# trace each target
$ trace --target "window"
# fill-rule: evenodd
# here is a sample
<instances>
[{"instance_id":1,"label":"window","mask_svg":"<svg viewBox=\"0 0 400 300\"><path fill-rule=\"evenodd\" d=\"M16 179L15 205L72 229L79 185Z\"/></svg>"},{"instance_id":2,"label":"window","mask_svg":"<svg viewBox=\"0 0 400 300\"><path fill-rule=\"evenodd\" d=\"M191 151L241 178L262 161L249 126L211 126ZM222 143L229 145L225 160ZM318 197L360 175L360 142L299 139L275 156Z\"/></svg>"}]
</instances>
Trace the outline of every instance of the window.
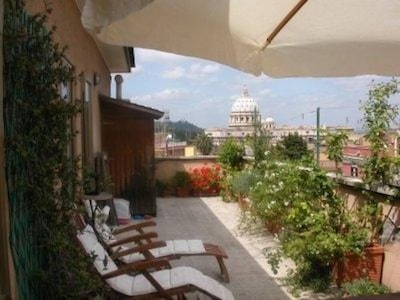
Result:
<instances>
[{"instance_id":1,"label":"window","mask_svg":"<svg viewBox=\"0 0 400 300\"><path fill-rule=\"evenodd\" d=\"M351 177L358 177L358 167L356 166L351 166Z\"/></svg>"}]
</instances>

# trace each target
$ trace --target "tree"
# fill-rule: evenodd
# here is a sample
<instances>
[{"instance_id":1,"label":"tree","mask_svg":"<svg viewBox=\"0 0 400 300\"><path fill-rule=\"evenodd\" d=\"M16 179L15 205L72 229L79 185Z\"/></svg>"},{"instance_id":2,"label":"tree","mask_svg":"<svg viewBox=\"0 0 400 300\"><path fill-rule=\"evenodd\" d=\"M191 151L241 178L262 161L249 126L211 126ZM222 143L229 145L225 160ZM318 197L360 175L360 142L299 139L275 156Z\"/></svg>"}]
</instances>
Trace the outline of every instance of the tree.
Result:
<instances>
[{"instance_id":1,"label":"tree","mask_svg":"<svg viewBox=\"0 0 400 300\"><path fill-rule=\"evenodd\" d=\"M201 153L203 155L208 155L211 153L213 145L212 141L212 137L203 132L199 134L198 134L194 142L194 143L196 147Z\"/></svg>"},{"instance_id":2,"label":"tree","mask_svg":"<svg viewBox=\"0 0 400 300\"><path fill-rule=\"evenodd\" d=\"M345 132L334 132L336 133L329 132L326 137L327 149L328 159L329 159L335 162L335 169L337 173L338 171L338 167L339 163L343 161L343 148L346 143L348 139L348 134Z\"/></svg>"},{"instance_id":3,"label":"tree","mask_svg":"<svg viewBox=\"0 0 400 300\"><path fill-rule=\"evenodd\" d=\"M285 159L292 160L299 160L304 157L308 157L311 155L310 154L307 148L307 144L305 140L300 136L296 133L297 134L290 134L283 139L277 146L277 149L281 157Z\"/></svg>"},{"instance_id":4,"label":"tree","mask_svg":"<svg viewBox=\"0 0 400 300\"><path fill-rule=\"evenodd\" d=\"M243 159L245 154L245 150L244 145L237 143L234 139L230 138L222 144L218 152L218 160L222 165L224 169L229 171L232 170L236 171L242 169Z\"/></svg>"}]
</instances>

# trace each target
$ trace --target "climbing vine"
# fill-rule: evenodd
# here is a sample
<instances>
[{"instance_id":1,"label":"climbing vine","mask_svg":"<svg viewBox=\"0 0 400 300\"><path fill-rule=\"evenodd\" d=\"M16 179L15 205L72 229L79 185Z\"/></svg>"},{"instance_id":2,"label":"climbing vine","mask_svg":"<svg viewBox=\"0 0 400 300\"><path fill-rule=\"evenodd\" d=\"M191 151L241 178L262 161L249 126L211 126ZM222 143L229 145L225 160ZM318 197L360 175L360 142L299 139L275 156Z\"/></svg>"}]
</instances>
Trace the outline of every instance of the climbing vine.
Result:
<instances>
[{"instance_id":1,"label":"climbing vine","mask_svg":"<svg viewBox=\"0 0 400 300\"><path fill-rule=\"evenodd\" d=\"M66 49L53 42L54 28L45 27L50 10L30 17L25 11L23 2L7 0L5 4L4 25L4 68L5 80L4 109L7 181L10 206L10 240L17 277L20 299L70 299L83 298L91 293L101 293L101 281L89 272L91 263L75 241L76 229L71 221L77 211L76 193L79 185L77 173L77 159L68 155L67 150L74 135L68 122L78 113L79 107L71 102L65 101L60 95L60 84L74 81L74 70L65 66L63 59Z\"/></svg>"}]
</instances>

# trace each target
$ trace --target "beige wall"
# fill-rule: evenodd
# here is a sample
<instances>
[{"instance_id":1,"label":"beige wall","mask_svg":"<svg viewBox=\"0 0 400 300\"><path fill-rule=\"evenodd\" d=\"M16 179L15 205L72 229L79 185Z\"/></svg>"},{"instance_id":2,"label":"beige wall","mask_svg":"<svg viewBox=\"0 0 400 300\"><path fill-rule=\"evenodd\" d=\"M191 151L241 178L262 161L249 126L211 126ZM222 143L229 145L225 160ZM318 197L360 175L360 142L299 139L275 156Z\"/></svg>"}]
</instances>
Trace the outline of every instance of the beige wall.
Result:
<instances>
[{"instance_id":1,"label":"beige wall","mask_svg":"<svg viewBox=\"0 0 400 300\"><path fill-rule=\"evenodd\" d=\"M216 157L206 157L201 156L197 157L192 157L188 158L184 157L178 158L162 158L156 159L156 179L165 182L169 181L174 175L178 171L182 171L184 170L189 172L191 169L203 166L205 164L203 163L212 164L216 163Z\"/></svg>"},{"instance_id":2,"label":"beige wall","mask_svg":"<svg viewBox=\"0 0 400 300\"><path fill-rule=\"evenodd\" d=\"M385 257L382 278L382 283L388 286L393 291L400 291L400 240L395 241L390 241L384 245L385 251ZM339 185L338 192L343 198L347 200L348 207L355 210L358 204L366 199L364 195L363 195L361 190L351 186L343 185ZM395 222L396 226L400 226L400 201L397 201L390 212L391 205L387 201L387 196L378 193L374 193L374 199L380 202L380 204L383 210L383 217L387 216Z\"/></svg>"},{"instance_id":3,"label":"beige wall","mask_svg":"<svg viewBox=\"0 0 400 300\"><path fill-rule=\"evenodd\" d=\"M54 37L56 42L58 42L63 46L68 46L66 53L66 58L70 64L74 66L77 81L73 88L74 98L78 99L82 99L83 89L83 79L88 80L92 85L91 121L92 139L92 147L93 153L101 151L100 116L98 97L99 92L109 97L110 93L110 71L94 40L91 35L86 32L81 23L80 16L80 12L74 0L58 0L52 1L50 6L53 10L49 18L49 26L55 25L57 28ZM26 2L26 6L28 11L33 14L44 10L46 1L40 0L31 0ZM81 140L78 133L74 146L75 154L80 154L82 150ZM101 80L99 86L94 86L93 78L96 71L100 76ZM74 125L76 130L80 131L80 120L77 118Z\"/></svg>"}]
</instances>

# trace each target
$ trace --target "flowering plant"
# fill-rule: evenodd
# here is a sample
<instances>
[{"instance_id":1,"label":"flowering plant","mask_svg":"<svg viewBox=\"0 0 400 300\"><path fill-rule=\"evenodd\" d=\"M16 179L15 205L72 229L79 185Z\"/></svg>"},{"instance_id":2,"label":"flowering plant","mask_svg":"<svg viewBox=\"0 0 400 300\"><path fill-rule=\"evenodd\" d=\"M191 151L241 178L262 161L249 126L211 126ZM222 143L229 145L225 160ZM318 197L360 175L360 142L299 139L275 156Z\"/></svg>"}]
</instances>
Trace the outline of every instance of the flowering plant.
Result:
<instances>
[{"instance_id":1,"label":"flowering plant","mask_svg":"<svg viewBox=\"0 0 400 300\"><path fill-rule=\"evenodd\" d=\"M220 183L222 179L221 169L220 166L214 164L210 166L205 163L202 167L196 168L190 170L190 176L194 191L198 193L210 193L215 194L219 193L221 188Z\"/></svg>"}]
</instances>

